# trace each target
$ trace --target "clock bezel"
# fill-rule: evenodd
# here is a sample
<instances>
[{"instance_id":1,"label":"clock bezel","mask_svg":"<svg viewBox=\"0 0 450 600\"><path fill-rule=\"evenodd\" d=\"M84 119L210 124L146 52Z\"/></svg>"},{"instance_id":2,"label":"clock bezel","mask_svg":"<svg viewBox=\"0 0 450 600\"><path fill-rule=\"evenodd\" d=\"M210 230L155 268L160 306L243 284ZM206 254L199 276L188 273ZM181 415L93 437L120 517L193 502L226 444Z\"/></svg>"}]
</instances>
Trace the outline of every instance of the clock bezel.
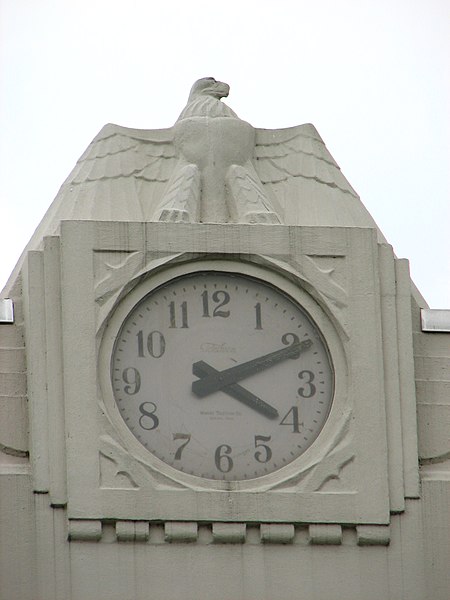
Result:
<instances>
[{"instance_id":1,"label":"clock bezel","mask_svg":"<svg viewBox=\"0 0 450 600\"><path fill-rule=\"evenodd\" d=\"M219 258L205 260L201 259L168 266L156 272L152 272L138 278L126 294L122 296L110 314L100 343L99 366L101 396L106 415L127 451L137 460L151 470L173 481L193 489L228 490L238 490L247 491L270 488L307 470L318 463L327 450L331 439L336 438L336 431L342 429L344 416L348 413L347 400L347 366L343 344L333 318L318 299L305 289L305 284L298 275L251 263ZM139 442L123 421L115 400L110 377L110 367L116 338L130 312L147 296L162 286L178 278L209 271L234 274L255 279L287 296L305 312L319 331L329 356L334 382L334 391L328 416L321 430L314 441L303 453L288 464L272 472L253 479L227 481L208 479L180 471L155 456Z\"/></svg>"}]
</instances>

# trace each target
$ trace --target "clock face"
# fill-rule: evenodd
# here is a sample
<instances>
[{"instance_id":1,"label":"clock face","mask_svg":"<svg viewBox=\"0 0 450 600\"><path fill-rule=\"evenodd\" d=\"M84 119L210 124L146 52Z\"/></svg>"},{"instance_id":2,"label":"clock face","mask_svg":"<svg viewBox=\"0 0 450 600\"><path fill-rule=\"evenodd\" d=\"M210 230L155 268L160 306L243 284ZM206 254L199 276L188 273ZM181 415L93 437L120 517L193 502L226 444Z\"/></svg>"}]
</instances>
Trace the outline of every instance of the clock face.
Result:
<instances>
[{"instance_id":1,"label":"clock face","mask_svg":"<svg viewBox=\"0 0 450 600\"><path fill-rule=\"evenodd\" d=\"M111 380L115 403L125 424L138 441L153 455L179 471L207 479L232 481L258 478L284 467L305 452L318 436L328 416L333 398L334 384L333 367L324 338L307 312L285 293L259 279L239 274L211 270L182 275L153 290L139 300L124 319L116 338L111 359Z\"/></svg>"}]
</instances>

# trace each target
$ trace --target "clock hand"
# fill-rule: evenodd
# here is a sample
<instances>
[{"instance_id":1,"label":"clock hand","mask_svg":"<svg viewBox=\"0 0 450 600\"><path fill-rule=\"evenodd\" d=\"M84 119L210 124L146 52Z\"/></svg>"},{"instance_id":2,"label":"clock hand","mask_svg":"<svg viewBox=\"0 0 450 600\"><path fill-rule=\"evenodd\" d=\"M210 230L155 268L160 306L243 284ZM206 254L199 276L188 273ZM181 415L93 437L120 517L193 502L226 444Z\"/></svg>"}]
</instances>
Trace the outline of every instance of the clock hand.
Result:
<instances>
[{"instance_id":1,"label":"clock hand","mask_svg":"<svg viewBox=\"0 0 450 600\"><path fill-rule=\"evenodd\" d=\"M279 415L278 411L273 407L235 382L222 388L222 391L245 404L256 411L271 419L277 418ZM193 364L193 374L199 377L205 377L211 375L217 375L221 373L203 361L199 361Z\"/></svg>"},{"instance_id":2,"label":"clock hand","mask_svg":"<svg viewBox=\"0 0 450 600\"><path fill-rule=\"evenodd\" d=\"M243 379L255 373L265 370L286 359L291 358L297 358L302 351L312 346L312 340L306 340L302 342L296 342L289 346L270 353L216 373L207 376L192 383L192 391L199 397L203 397ZM193 368L199 363L194 363Z\"/></svg>"}]
</instances>

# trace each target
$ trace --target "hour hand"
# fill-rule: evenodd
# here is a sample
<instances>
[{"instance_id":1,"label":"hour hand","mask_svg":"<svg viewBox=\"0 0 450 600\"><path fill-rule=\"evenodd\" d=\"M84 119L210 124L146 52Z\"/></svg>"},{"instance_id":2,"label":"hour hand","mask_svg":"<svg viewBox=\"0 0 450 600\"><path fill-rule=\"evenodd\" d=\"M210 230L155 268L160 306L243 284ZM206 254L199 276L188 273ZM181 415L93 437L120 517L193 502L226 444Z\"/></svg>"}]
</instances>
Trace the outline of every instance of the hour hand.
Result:
<instances>
[{"instance_id":1,"label":"hour hand","mask_svg":"<svg viewBox=\"0 0 450 600\"><path fill-rule=\"evenodd\" d=\"M222 391L270 419L276 419L279 415L278 411L273 407L235 382L228 385L222 388ZM216 375L220 372L203 361L199 361L193 364L193 374L201 378L211 375Z\"/></svg>"}]
</instances>

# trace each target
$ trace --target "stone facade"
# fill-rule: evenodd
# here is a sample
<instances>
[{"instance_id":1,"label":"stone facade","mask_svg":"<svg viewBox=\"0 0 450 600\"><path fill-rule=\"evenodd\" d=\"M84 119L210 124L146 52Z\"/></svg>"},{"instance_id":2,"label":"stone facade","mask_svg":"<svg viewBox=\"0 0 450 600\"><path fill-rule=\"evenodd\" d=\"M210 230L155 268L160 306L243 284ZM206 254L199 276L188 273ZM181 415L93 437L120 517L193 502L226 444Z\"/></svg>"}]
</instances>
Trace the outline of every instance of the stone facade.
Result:
<instances>
[{"instance_id":1,"label":"stone facade","mask_svg":"<svg viewBox=\"0 0 450 600\"><path fill-rule=\"evenodd\" d=\"M179 193L193 182L181 169L172 130L145 132L107 125L77 164L22 256L1 296L14 301L14 323L0 323L0 599L5 600L68 600L205 598L209 600L296 599L448 600L450 592L450 521L448 508L450 493L450 347L448 334L422 332L420 310L427 306L410 280L407 260L398 260L311 125L278 131L254 130L254 152L246 151L238 181L224 174L223 202L230 206L239 198L240 208L204 221L195 206L206 200L195 184L183 209ZM269 283L285 289L298 288L323 317L323 333L332 351L336 373L335 398L328 422L310 450L272 476L222 486L200 478L178 477L137 446L112 416L108 389L109 355L105 332L124 300L139 284L207 267L259 273ZM249 206L258 206L258 218L249 217ZM231 113L206 118L238 119ZM256 190L260 194L254 205L249 204Z\"/></svg>"}]
</instances>

